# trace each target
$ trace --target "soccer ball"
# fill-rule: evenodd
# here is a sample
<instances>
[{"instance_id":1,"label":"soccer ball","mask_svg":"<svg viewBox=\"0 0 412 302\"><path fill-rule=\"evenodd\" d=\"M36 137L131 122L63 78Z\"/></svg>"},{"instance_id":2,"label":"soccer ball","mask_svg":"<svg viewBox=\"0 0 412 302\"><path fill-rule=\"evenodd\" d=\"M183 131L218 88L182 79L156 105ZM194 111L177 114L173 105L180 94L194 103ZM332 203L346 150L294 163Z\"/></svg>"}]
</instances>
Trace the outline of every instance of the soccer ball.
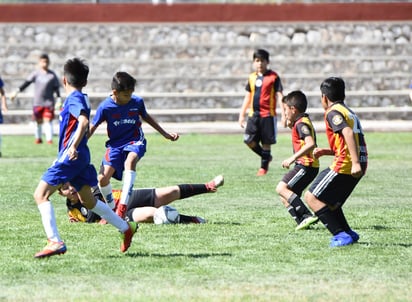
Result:
<instances>
[{"instance_id":1,"label":"soccer ball","mask_svg":"<svg viewBox=\"0 0 412 302\"><path fill-rule=\"evenodd\" d=\"M174 208L166 205L167 206L162 206L156 209L154 215L153 219L155 224L171 224L178 223L180 215L179 215L178 211Z\"/></svg>"}]
</instances>

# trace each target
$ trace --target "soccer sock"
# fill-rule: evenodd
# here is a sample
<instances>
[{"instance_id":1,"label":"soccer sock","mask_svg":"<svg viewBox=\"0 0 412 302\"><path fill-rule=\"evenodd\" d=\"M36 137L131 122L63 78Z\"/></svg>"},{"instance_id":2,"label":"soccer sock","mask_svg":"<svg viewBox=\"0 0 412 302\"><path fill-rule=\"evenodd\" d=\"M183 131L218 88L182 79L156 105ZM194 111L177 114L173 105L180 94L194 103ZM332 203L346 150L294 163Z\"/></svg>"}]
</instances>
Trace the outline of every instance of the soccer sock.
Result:
<instances>
[{"instance_id":1,"label":"soccer sock","mask_svg":"<svg viewBox=\"0 0 412 302\"><path fill-rule=\"evenodd\" d=\"M51 202L47 201L42 203L38 205L38 208L40 212L43 226L47 237L50 240L56 242L60 242L62 241L58 232L53 206Z\"/></svg>"},{"instance_id":2,"label":"soccer sock","mask_svg":"<svg viewBox=\"0 0 412 302\"><path fill-rule=\"evenodd\" d=\"M255 146L251 147L251 146L248 147L260 157L262 157L262 151L263 151L262 147L258 144L256 142Z\"/></svg>"},{"instance_id":3,"label":"soccer sock","mask_svg":"<svg viewBox=\"0 0 412 302\"><path fill-rule=\"evenodd\" d=\"M44 125L44 131L46 139L47 142L52 141L53 135L53 130L52 123L51 121L49 122L45 122Z\"/></svg>"},{"instance_id":4,"label":"soccer sock","mask_svg":"<svg viewBox=\"0 0 412 302\"><path fill-rule=\"evenodd\" d=\"M341 207L339 207L333 212L335 212L337 217L345 232L348 231L352 230L351 229L348 223Z\"/></svg>"},{"instance_id":5,"label":"soccer sock","mask_svg":"<svg viewBox=\"0 0 412 302\"><path fill-rule=\"evenodd\" d=\"M37 124L35 130L35 138L37 139L41 139L42 135L42 124Z\"/></svg>"},{"instance_id":6,"label":"soccer sock","mask_svg":"<svg viewBox=\"0 0 412 302\"><path fill-rule=\"evenodd\" d=\"M289 204L294 207L297 214L299 218L301 218L305 215L313 216L312 215L312 214L309 210L305 205L299 196L298 196L294 193L289 197L288 202Z\"/></svg>"},{"instance_id":7,"label":"soccer sock","mask_svg":"<svg viewBox=\"0 0 412 302\"><path fill-rule=\"evenodd\" d=\"M343 231L343 229L342 225L341 225L337 215L336 215L335 211L332 211L326 206L319 210L319 211L315 212L315 215L319 217L320 220L330 232L334 235L338 234L338 233Z\"/></svg>"},{"instance_id":8,"label":"soccer sock","mask_svg":"<svg viewBox=\"0 0 412 302\"><path fill-rule=\"evenodd\" d=\"M121 232L123 233L128 230L129 226L129 225L126 221L121 218L114 212L110 208L107 204L99 200L97 200L95 207L90 210L97 214L102 218L106 220L107 222L115 227Z\"/></svg>"},{"instance_id":9,"label":"soccer sock","mask_svg":"<svg viewBox=\"0 0 412 302\"><path fill-rule=\"evenodd\" d=\"M270 160L271 156L271 151L269 150L263 150L262 148L261 163L261 168L268 170Z\"/></svg>"},{"instance_id":10,"label":"soccer sock","mask_svg":"<svg viewBox=\"0 0 412 302\"><path fill-rule=\"evenodd\" d=\"M207 193L208 191L207 186L204 184L182 184L178 185L178 186L180 190L180 199L188 198L189 197L200 194Z\"/></svg>"},{"instance_id":11,"label":"soccer sock","mask_svg":"<svg viewBox=\"0 0 412 302\"><path fill-rule=\"evenodd\" d=\"M124 171L123 180L123 184L121 197L120 204L122 204L127 205L132 192L133 187L136 176L136 172L132 170L126 170Z\"/></svg>"},{"instance_id":12,"label":"soccer sock","mask_svg":"<svg viewBox=\"0 0 412 302\"><path fill-rule=\"evenodd\" d=\"M115 205L113 198L112 187L110 183L109 184L105 186L101 186L99 185L100 192L101 192L104 198L104 199L111 209L114 209Z\"/></svg>"},{"instance_id":13,"label":"soccer sock","mask_svg":"<svg viewBox=\"0 0 412 302\"><path fill-rule=\"evenodd\" d=\"M289 213L296 222L298 225L301 221L302 220L298 217L294 207L292 206L288 206L287 209Z\"/></svg>"}]
</instances>

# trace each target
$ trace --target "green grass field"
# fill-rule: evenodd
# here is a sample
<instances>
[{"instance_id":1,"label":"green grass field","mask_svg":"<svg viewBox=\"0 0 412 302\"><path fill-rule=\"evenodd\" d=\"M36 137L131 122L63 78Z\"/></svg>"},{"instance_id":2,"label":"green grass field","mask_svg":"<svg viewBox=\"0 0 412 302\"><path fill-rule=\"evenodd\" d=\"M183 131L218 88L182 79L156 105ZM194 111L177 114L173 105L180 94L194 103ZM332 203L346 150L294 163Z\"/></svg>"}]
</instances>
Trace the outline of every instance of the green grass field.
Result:
<instances>
[{"instance_id":1,"label":"green grass field","mask_svg":"<svg viewBox=\"0 0 412 302\"><path fill-rule=\"evenodd\" d=\"M135 187L163 186L181 183L204 183L222 172L225 176L225 184L217 193L198 196L173 203L181 213L194 214L207 218L208 223L203 225L156 225L142 224L129 251L122 255L119 250L120 241L117 230L108 225L70 224L66 216L64 199L57 195L52 198L61 235L69 251L64 255L40 260L32 258L34 254L45 245L46 239L32 194L42 174L55 158L57 146L34 145L32 136L3 136L0 183L1 226L0 239L0 301L167 301L412 301L411 173L412 163L412 135L408 133L367 133L370 161L368 171L344 207L349 223L361 236L359 243L343 248L329 249L330 234L320 223L308 230L295 232L293 222L276 195L275 186L285 172L280 166L281 160L289 156L292 149L289 134L280 134L278 144L271 149L274 157L268 176L259 178L255 176L259 163L259 159L242 144L242 135L184 135L176 142L168 142L158 135L148 135L148 152L139 164ZM103 154L105 136L94 136L90 142L94 164L98 165ZM325 134L318 133L319 146L326 146ZM321 158L322 169L330 163L332 157ZM114 187L120 188L120 182L113 182Z\"/></svg>"}]
</instances>

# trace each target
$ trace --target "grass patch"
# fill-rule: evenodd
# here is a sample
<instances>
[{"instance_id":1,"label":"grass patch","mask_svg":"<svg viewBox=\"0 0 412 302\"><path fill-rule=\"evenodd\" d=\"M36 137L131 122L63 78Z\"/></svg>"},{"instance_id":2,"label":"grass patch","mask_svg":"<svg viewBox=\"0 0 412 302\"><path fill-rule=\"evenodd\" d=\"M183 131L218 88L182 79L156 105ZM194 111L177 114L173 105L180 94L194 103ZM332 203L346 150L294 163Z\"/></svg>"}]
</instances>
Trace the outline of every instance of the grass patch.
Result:
<instances>
[{"instance_id":1,"label":"grass patch","mask_svg":"<svg viewBox=\"0 0 412 302\"><path fill-rule=\"evenodd\" d=\"M167 225L161 226L142 224L133 244L126 254L119 253L120 241L116 230L110 226L67 223L64 199L56 195L53 200L60 232L68 247L66 255L41 260L33 259L33 255L46 243L39 213L31 196L43 172L53 162L57 146L34 145L32 136L3 136L0 183L0 203L2 210L0 241L0 301L118 301L124 299L137 301L411 301L412 257L410 190L412 160L410 156L412 141L411 133L369 133L366 138L368 143L370 162L367 174L355 190L345 206L345 212L351 225L361 236L359 243L351 246L334 249L328 247L330 235L321 223L306 231L294 232L294 224L276 195L275 186L285 172L280 166L281 160L291 155L290 135L280 134L278 144L271 149L274 157L268 176L257 178L255 174L259 166L259 159L244 146L240 135L184 135L176 142L170 142L155 134L148 135L148 152L138 165L136 187L164 186L181 183L204 183L222 172L225 176L225 185L215 194L202 195L173 203L180 212L205 217L209 222L204 225ZM89 142L94 163L97 167L103 154L105 137L97 135ZM327 167L332 158L321 158L321 168ZM319 146L326 146L325 134L319 134ZM121 183L114 181L113 186L120 189Z\"/></svg>"}]
</instances>

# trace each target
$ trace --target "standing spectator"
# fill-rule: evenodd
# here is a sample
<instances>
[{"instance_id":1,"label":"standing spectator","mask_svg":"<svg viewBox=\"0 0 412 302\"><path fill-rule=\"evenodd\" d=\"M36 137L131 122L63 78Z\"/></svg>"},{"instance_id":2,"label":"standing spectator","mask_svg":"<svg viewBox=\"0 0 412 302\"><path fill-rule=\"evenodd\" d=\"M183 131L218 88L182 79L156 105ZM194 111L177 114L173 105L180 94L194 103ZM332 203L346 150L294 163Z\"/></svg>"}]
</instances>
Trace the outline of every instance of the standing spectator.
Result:
<instances>
[{"instance_id":1,"label":"standing spectator","mask_svg":"<svg viewBox=\"0 0 412 302\"><path fill-rule=\"evenodd\" d=\"M345 83L341 78L331 77L324 80L320 86L321 94L321 100L325 113L324 117L326 126L326 133L330 148L315 148L313 153L316 158L325 155L333 155L334 159L331 165L319 174L305 194L305 200L333 236L330 243L330 247L336 247L348 245L359 241L359 236L356 232L352 230L347 221L342 208L344 204L366 171L368 158L366 145L361 125L359 120L355 113L344 103L345 95Z\"/></svg>"},{"instance_id":2,"label":"standing spectator","mask_svg":"<svg viewBox=\"0 0 412 302\"><path fill-rule=\"evenodd\" d=\"M1 99L0 118L0 124L4 123L3 122L3 117L2 113L3 111L6 112L8 111L6 100L6 96L4 88L4 83L0 76L0 95ZM0 135L0 158L2 155L1 151L2 145L2 141L1 132Z\"/></svg>"},{"instance_id":3,"label":"standing spectator","mask_svg":"<svg viewBox=\"0 0 412 302\"><path fill-rule=\"evenodd\" d=\"M60 104L59 80L55 73L49 69L50 60L48 54L42 54L39 59L39 69L32 72L21 86L11 96L11 100L13 100L17 97L18 93L24 91L30 84L34 83L33 115L33 119L36 121L35 138L35 144L42 144L42 129L44 123L44 130L47 143L52 145L53 131L53 127L52 122L54 118L55 103L54 92L56 95Z\"/></svg>"},{"instance_id":4,"label":"standing spectator","mask_svg":"<svg viewBox=\"0 0 412 302\"><path fill-rule=\"evenodd\" d=\"M261 166L257 173L257 177L267 174L269 164L272 159L271 150L271 145L276 143L277 131L277 121L276 112L277 102L281 102L283 97L282 93L283 89L280 77L277 73L268 68L269 60L269 53L263 49L257 49L253 55L253 64L256 72L251 73L245 88L246 92L240 112L238 121L241 127L245 128L245 115L248 109L249 111L244 138L244 143L261 158ZM279 104L281 109L281 121L284 127L286 122L282 104Z\"/></svg>"}]
</instances>

